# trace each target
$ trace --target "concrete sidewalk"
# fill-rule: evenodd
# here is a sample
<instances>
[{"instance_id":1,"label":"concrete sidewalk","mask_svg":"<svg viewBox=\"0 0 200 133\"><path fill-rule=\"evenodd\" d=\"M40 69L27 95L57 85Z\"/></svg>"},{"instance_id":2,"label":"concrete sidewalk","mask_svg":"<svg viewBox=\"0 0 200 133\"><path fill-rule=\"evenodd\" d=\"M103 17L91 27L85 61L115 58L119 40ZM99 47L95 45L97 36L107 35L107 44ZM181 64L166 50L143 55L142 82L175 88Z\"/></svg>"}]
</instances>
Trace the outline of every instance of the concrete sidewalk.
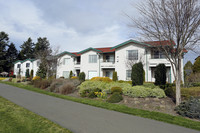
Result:
<instances>
[{"instance_id":1,"label":"concrete sidewalk","mask_svg":"<svg viewBox=\"0 0 200 133\"><path fill-rule=\"evenodd\" d=\"M190 129L157 121L130 115L108 110L90 106L62 99L61 99L46 95L30 91L7 85L0 83L0 96L1 96L21 106L54 122L70 130L75 133L199 133L199 131L194 130Z\"/></svg>"}]
</instances>

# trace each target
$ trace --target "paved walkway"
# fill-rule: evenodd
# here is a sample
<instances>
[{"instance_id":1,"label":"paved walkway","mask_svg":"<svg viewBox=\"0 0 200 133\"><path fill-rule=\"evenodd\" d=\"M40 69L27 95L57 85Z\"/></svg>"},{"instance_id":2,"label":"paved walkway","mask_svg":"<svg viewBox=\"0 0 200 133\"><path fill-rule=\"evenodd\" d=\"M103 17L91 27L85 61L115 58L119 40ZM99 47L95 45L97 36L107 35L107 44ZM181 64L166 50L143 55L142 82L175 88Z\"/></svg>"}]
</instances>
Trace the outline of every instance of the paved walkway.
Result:
<instances>
[{"instance_id":1,"label":"paved walkway","mask_svg":"<svg viewBox=\"0 0 200 133\"><path fill-rule=\"evenodd\" d=\"M47 118L52 121L70 130L75 133L200 133L197 131L178 126L165 123L153 120L138 117L130 115L104 109L94 107L78 103L57 98L26 90L11 86L0 83L0 96L1 96L35 113Z\"/></svg>"}]
</instances>

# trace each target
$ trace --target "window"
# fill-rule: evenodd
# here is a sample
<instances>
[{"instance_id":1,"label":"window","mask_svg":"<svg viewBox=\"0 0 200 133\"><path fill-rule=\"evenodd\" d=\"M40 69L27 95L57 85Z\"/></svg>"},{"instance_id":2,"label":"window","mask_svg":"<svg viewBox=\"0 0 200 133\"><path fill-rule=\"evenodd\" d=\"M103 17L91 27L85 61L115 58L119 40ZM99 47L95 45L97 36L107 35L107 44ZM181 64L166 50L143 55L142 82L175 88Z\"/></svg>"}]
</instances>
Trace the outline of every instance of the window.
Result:
<instances>
[{"instance_id":1,"label":"window","mask_svg":"<svg viewBox=\"0 0 200 133\"><path fill-rule=\"evenodd\" d=\"M138 50L127 50L127 59L130 60L138 60Z\"/></svg>"},{"instance_id":2,"label":"window","mask_svg":"<svg viewBox=\"0 0 200 133\"><path fill-rule=\"evenodd\" d=\"M163 52L156 50L152 50L152 59L161 59L165 58L165 56Z\"/></svg>"},{"instance_id":3,"label":"window","mask_svg":"<svg viewBox=\"0 0 200 133\"><path fill-rule=\"evenodd\" d=\"M63 61L63 65L66 65L70 63L70 58L64 58Z\"/></svg>"},{"instance_id":4,"label":"window","mask_svg":"<svg viewBox=\"0 0 200 133\"><path fill-rule=\"evenodd\" d=\"M69 73L71 72L67 71L63 71L63 77L65 78L69 78Z\"/></svg>"},{"instance_id":5,"label":"window","mask_svg":"<svg viewBox=\"0 0 200 133\"><path fill-rule=\"evenodd\" d=\"M97 63L97 55L89 55L89 63Z\"/></svg>"},{"instance_id":6,"label":"window","mask_svg":"<svg viewBox=\"0 0 200 133\"><path fill-rule=\"evenodd\" d=\"M126 78L127 80L131 80L131 70L126 70Z\"/></svg>"},{"instance_id":7,"label":"window","mask_svg":"<svg viewBox=\"0 0 200 133\"><path fill-rule=\"evenodd\" d=\"M114 62L114 55L106 55L106 62Z\"/></svg>"},{"instance_id":8,"label":"window","mask_svg":"<svg viewBox=\"0 0 200 133\"><path fill-rule=\"evenodd\" d=\"M30 67L30 63L26 63L26 67Z\"/></svg>"},{"instance_id":9,"label":"window","mask_svg":"<svg viewBox=\"0 0 200 133\"><path fill-rule=\"evenodd\" d=\"M21 64L17 64L17 68L21 68Z\"/></svg>"},{"instance_id":10,"label":"window","mask_svg":"<svg viewBox=\"0 0 200 133\"><path fill-rule=\"evenodd\" d=\"M37 65L39 68L40 63L41 62L37 61Z\"/></svg>"}]
</instances>

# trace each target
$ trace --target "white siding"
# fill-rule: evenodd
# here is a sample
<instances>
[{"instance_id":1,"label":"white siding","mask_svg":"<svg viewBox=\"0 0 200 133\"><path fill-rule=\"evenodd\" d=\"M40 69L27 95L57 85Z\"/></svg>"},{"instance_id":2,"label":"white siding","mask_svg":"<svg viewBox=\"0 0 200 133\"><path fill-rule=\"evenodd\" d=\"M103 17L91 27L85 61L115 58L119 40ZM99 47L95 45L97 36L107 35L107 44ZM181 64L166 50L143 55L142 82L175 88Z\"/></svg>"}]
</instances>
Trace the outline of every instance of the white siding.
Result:
<instances>
[{"instance_id":1,"label":"white siding","mask_svg":"<svg viewBox=\"0 0 200 133\"><path fill-rule=\"evenodd\" d=\"M58 60L57 65L58 63L57 67L57 71L56 78L58 78L64 76L63 73L65 71L70 71L68 72L73 71L71 72L75 73L74 61L74 57L70 56L72 55L65 54L65 55L60 57ZM66 59L70 59L66 62L68 63L64 63L65 58Z\"/></svg>"},{"instance_id":2,"label":"white siding","mask_svg":"<svg viewBox=\"0 0 200 133\"><path fill-rule=\"evenodd\" d=\"M145 57L144 55L145 51L145 47L140 47L142 46L135 44L131 43L129 44L116 49L115 54L115 71L117 71L118 76L118 80L126 80L126 70L130 70L132 68L130 67L129 67L126 65L128 60L127 61L126 55L127 57L127 50L138 50L138 60L136 62L140 61L140 59L143 63L145 61ZM144 68L145 70L145 65Z\"/></svg>"},{"instance_id":3,"label":"white siding","mask_svg":"<svg viewBox=\"0 0 200 133\"><path fill-rule=\"evenodd\" d=\"M81 65L80 69L82 73L83 71L86 75L86 79L89 79L89 71L95 71L97 72L97 76L101 76L102 74L103 73L98 70L100 69L99 66L100 68L99 63L100 63L99 58L99 54L98 56L97 52L91 50L89 51L88 51L82 54L81 57ZM97 55L97 63L89 63L89 55Z\"/></svg>"}]
</instances>

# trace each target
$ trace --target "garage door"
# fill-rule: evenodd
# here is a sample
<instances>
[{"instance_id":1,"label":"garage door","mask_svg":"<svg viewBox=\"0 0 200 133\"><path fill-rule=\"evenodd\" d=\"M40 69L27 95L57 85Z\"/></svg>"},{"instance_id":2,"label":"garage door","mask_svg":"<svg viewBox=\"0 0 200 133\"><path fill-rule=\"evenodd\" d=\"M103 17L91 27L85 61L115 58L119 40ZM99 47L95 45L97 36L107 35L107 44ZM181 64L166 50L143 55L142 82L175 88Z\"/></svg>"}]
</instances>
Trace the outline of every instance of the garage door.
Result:
<instances>
[{"instance_id":1,"label":"garage door","mask_svg":"<svg viewBox=\"0 0 200 133\"><path fill-rule=\"evenodd\" d=\"M97 77L97 71L89 71L88 76L89 80L90 79L94 77Z\"/></svg>"}]
</instances>

